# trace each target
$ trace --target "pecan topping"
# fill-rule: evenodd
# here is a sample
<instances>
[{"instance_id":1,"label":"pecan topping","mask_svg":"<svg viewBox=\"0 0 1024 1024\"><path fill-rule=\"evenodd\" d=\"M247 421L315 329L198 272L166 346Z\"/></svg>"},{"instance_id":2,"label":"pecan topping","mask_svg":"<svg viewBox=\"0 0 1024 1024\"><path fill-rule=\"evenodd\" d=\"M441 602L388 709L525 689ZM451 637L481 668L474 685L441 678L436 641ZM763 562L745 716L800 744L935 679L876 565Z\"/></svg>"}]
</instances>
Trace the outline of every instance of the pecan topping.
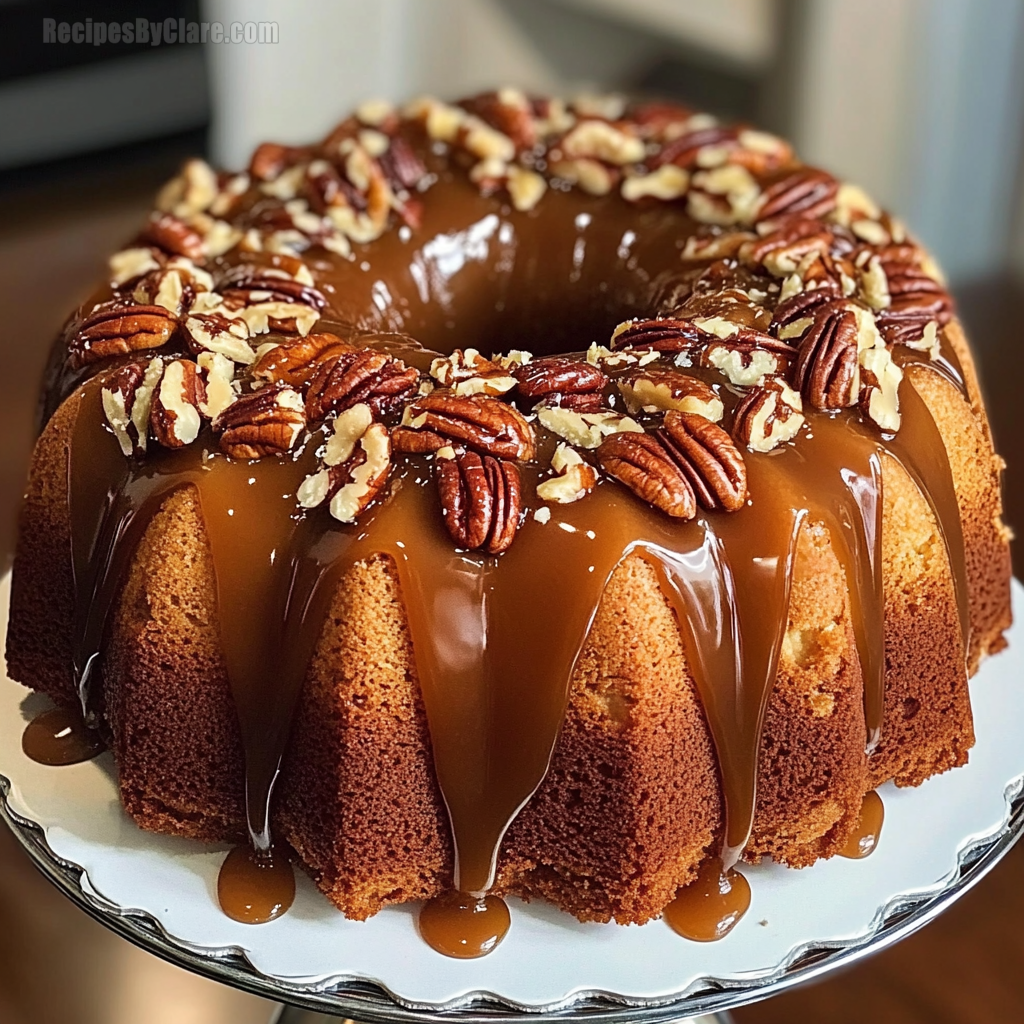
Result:
<instances>
[{"instance_id":1,"label":"pecan topping","mask_svg":"<svg viewBox=\"0 0 1024 1024\"><path fill-rule=\"evenodd\" d=\"M808 328L821 307L841 297L841 289L838 283L829 279L816 288L807 288L781 301L776 307L769 330L780 338L799 337Z\"/></svg>"},{"instance_id":2,"label":"pecan topping","mask_svg":"<svg viewBox=\"0 0 1024 1024\"><path fill-rule=\"evenodd\" d=\"M142 306L111 302L97 307L80 322L69 346L69 354L73 366L82 366L111 356L158 348L168 342L177 328L177 320L162 306Z\"/></svg>"},{"instance_id":3,"label":"pecan topping","mask_svg":"<svg viewBox=\"0 0 1024 1024\"><path fill-rule=\"evenodd\" d=\"M942 285L920 268L910 263L892 261L881 264L887 276L888 290L892 301L877 314L878 327L886 341L907 344L921 340L928 324L935 320L941 327L952 319L955 308L952 298Z\"/></svg>"},{"instance_id":4,"label":"pecan topping","mask_svg":"<svg viewBox=\"0 0 1024 1024\"><path fill-rule=\"evenodd\" d=\"M242 264L229 271L219 285L219 290L225 300L240 299L246 304L261 302L276 302L290 304L303 304L319 312L323 311L327 304L325 296L311 284L294 278L285 271L274 268L260 267L249 264Z\"/></svg>"},{"instance_id":5,"label":"pecan topping","mask_svg":"<svg viewBox=\"0 0 1024 1024\"><path fill-rule=\"evenodd\" d=\"M643 500L675 518L692 519L696 513L696 499L691 484L661 443L656 437L645 433L619 433L606 438L596 452L598 460L607 473L624 484Z\"/></svg>"},{"instance_id":6,"label":"pecan topping","mask_svg":"<svg viewBox=\"0 0 1024 1024\"><path fill-rule=\"evenodd\" d=\"M287 340L263 352L253 367L253 376L258 379L281 383L297 388L305 388L320 365L332 357L358 351L355 347L331 333L319 333Z\"/></svg>"},{"instance_id":7,"label":"pecan topping","mask_svg":"<svg viewBox=\"0 0 1024 1024\"><path fill-rule=\"evenodd\" d=\"M767 377L762 384L753 388L737 407L734 414L733 433L738 440L752 450L762 452L771 451L780 444L793 439L804 421L801 399L799 393L791 389L782 377Z\"/></svg>"},{"instance_id":8,"label":"pecan topping","mask_svg":"<svg viewBox=\"0 0 1024 1024\"><path fill-rule=\"evenodd\" d=\"M537 485L537 495L544 501L565 504L581 499L593 489L597 482L597 472L589 463L585 462L576 450L564 443L558 443L550 464L557 475Z\"/></svg>"},{"instance_id":9,"label":"pecan topping","mask_svg":"<svg viewBox=\"0 0 1024 1024\"><path fill-rule=\"evenodd\" d=\"M690 168L696 165L702 150L712 149L730 150L738 146L738 132L737 128L718 125L698 128L679 136L666 144L652 160L652 166L657 167L666 164L673 164L685 168Z\"/></svg>"},{"instance_id":10,"label":"pecan topping","mask_svg":"<svg viewBox=\"0 0 1024 1024\"><path fill-rule=\"evenodd\" d=\"M514 463L469 451L461 451L449 458L439 457L435 460L436 478L446 527L458 546L470 550L483 549L494 556L508 549L518 529L521 507L519 469Z\"/></svg>"},{"instance_id":11,"label":"pecan topping","mask_svg":"<svg viewBox=\"0 0 1024 1024\"><path fill-rule=\"evenodd\" d=\"M562 405L554 406L545 402L537 407L538 421L547 429L577 446L590 449L597 448L607 436L622 432L643 432L643 428L635 421L624 414L605 409L595 411L579 410L571 406Z\"/></svg>"},{"instance_id":12,"label":"pecan topping","mask_svg":"<svg viewBox=\"0 0 1024 1024\"><path fill-rule=\"evenodd\" d=\"M219 436L219 446L224 453L238 459L257 459L267 455L283 455L292 448L305 427L306 422L301 395L295 390L282 385L267 385L259 390L242 396L221 412L213 422L213 429Z\"/></svg>"},{"instance_id":13,"label":"pecan topping","mask_svg":"<svg viewBox=\"0 0 1024 1024\"><path fill-rule=\"evenodd\" d=\"M688 480L698 501L709 510L735 511L743 506L747 498L746 468L742 456L727 432L702 416L690 413L671 411L666 414L663 428L658 433L658 438L675 463Z\"/></svg>"},{"instance_id":14,"label":"pecan topping","mask_svg":"<svg viewBox=\"0 0 1024 1024\"><path fill-rule=\"evenodd\" d=\"M812 325L803 337L794 369L794 383L814 408L822 410L843 408L856 404L859 388L858 359L858 321L852 310L825 306L815 317Z\"/></svg>"},{"instance_id":15,"label":"pecan topping","mask_svg":"<svg viewBox=\"0 0 1024 1024\"><path fill-rule=\"evenodd\" d=\"M710 386L703 381L673 368L655 364L650 366L635 369L617 379L616 383L625 400L627 409L634 414L641 410L652 412L672 409L700 414L713 421L721 420L723 413L723 403Z\"/></svg>"},{"instance_id":16,"label":"pecan topping","mask_svg":"<svg viewBox=\"0 0 1024 1024\"><path fill-rule=\"evenodd\" d=\"M187 339L190 349L198 354L203 351L218 353L234 361L248 365L255 361L256 355L249 342L250 335L248 326L243 320L230 318L219 312L202 314L194 313L188 316L185 323Z\"/></svg>"},{"instance_id":17,"label":"pecan topping","mask_svg":"<svg viewBox=\"0 0 1024 1024\"><path fill-rule=\"evenodd\" d=\"M420 377L419 372L396 358L374 349L361 349L341 353L317 360L318 364L311 377L306 399L306 413L310 420L319 420L334 412L339 412L361 403L369 405L377 419L392 414L416 392Z\"/></svg>"},{"instance_id":18,"label":"pecan topping","mask_svg":"<svg viewBox=\"0 0 1024 1024\"><path fill-rule=\"evenodd\" d=\"M823 171L807 167L803 167L788 173L764 189L755 221L760 225L783 216L798 215L809 219L822 217L835 208L839 184L832 176Z\"/></svg>"},{"instance_id":19,"label":"pecan topping","mask_svg":"<svg viewBox=\"0 0 1024 1024\"><path fill-rule=\"evenodd\" d=\"M603 371L587 362L557 356L540 358L518 366L513 371L521 395L533 399L545 398L556 393L560 395L598 393L609 384L609 378Z\"/></svg>"},{"instance_id":20,"label":"pecan topping","mask_svg":"<svg viewBox=\"0 0 1024 1024\"><path fill-rule=\"evenodd\" d=\"M486 359L474 348L456 349L448 357L439 357L433 360L430 367L430 375L442 385L453 389L454 393L461 396L479 394L495 396L507 393L515 387L516 379L501 362Z\"/></svg>"},{"instance_id":21,"label":"pecan topping","mask_svg":"<svg viewBox=\"0 0 1024 1024\"><path fill-rule=\"evenodd\" d=\"M511 90L481 94L466 102L463 107L511 139L517 150L530 149L537 140L536 128L531 108L525 97Z\"/></svg>"},{"instance_id":22,"label":"pecan topping","mask_svg":"<svg viewBox=\"0 0 1024 1024\"><path fill-rule=\"evenodd\" d=\"M135 451L146 452L149 420L153 392L163 372L163 362L158 358L153 358L148 365L133 362L125 364L107 378L101 391L101 402L107 420L125 456L130 457Z\"/></svg>"},{"instance_id":23,"label":"pecan topping","mask_svg":"<svg viewBox=\"0 0 1024 1024\"><path fill-rule=\"evenodd\" d=\"M409 143L400 136L393 136L388 150L379 159L380 167L393 189L413 190L427 174L427 170Z\"/></svg>"},{"instance_id":24,"label":"pecan topping","mask_svg":"<svg viewBox=\"0 0 1024 1024\"><path fill-rule=\"evenodd\" d=\"M198 435L202 424L200 409L206 402L206 388L194 362L179 359L169 362L165 367L161 381L153 396L150 417L150 426L154 437L163 446L169 448L181 448L193 442Z\"/></svg>"},{"instance_id":25,"label":"pecan topping","mask_svg":"<svg viewBox=\"0 0 1024 1024\"><path fill-rule=\"evenodd\" d=\"M778 228L759 240L746 243L740 248L740 258L749 265L761 264L772 274L778 277L784 277L797 271L802 261L811 253L826 254L829 250L833 236L832 231L819 221L797 217L785 219Z\"/></svg>"},{"instance_id":26,"label":"pecan topping","mask_svg":"<svg viewBox=\"0 0 1024 1024\"><path fill-rule=\"evenodd\" d=\"M178 218L170 214L156 214L151 217L141 233L141 240L152 244L166 252L186 257L194 261L201 260L205 254L206 247L202 236L194 229Z\"/></svg>"},{"instance_id":27,"label":"pecan topping","mask_svg":"<svg viewBox=\"0 0 1024 1024\"><path fill-rule=\"evenodd\" d=\"M262 143L255 151L250 161L249 172L256 180L265 182L275 180L286 168L294 166L308 159L310 150L303 148L286 146L274 143Z\"/></svg>"},{"instance_id":28,"label":"pecan topping","mask_svg":"<svg viewBox=\"0 0 1024 1024\"><path fill-rule=\"evenodd\" d=\"M392 440L396 450L406 452L430 452L448 445L463 444L481 453L504 459L531 460L535 453L534 430L518 411L496 399L484 396L459 397L448 392L436 391L418 398L406 408L401 425L394 430Z\"/></svg>"},{"instance_id":29,"label":"pecan topping","mask_svg":"<svg viewBox=\"0 0 1024 1024\"><path fill-rule=\"evenodd\" d=\"M391 464L390 439L385 425L373 421L373 413L369 406L361 403L341 412L334 422L332 434L326 446L321 469L307 478L299 488L296 497L301 507L314 508L330 498L330 514L341 522L353 522L379 495L385 484Z\"/></svg>"},{"instance_id":30,"label":"pecan topping","mask_svg":"<svg viewBox=\"0 0 1024 1024\"><path fill-rule=\"evenodd\" d=\"M670 353L685 351L700 345L704 339L700 331L688 320L672 318L656 318L627 321L618 325L612 335L611 344L614 349L631 348L641 348Z\"/></svg>"}]
</instances>

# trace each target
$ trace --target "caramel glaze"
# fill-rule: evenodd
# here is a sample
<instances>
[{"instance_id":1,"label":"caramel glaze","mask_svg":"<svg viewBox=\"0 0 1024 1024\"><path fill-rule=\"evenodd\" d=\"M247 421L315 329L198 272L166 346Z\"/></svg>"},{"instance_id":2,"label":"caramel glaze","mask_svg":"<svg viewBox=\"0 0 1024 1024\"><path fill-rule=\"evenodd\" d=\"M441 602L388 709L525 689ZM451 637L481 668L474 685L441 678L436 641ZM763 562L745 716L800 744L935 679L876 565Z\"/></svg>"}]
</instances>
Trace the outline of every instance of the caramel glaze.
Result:
<instances>
[{"instance_id":1,"label":"caramel glaze","mask_svg":"<svg viewBox=\"0 0 1024 1024\"><path fill-rule=\"evenodd\" d=\"M870 855L876 849L884 819L884 805L877 792L871 791L865 795L854 832L838 855L851 859L861 859Z\"/></svg>"},{"instance_id":2,"label":"caramel glaze","mask_svg":"<svg viewBox=\"0 0 1024 1024\"><path fill-rule=\"evenodd\" d=\"M260 855L249 845L242 845L231 850L223 862L219 872L217 885L219 902L226 915L241 923L258 924L269 922L287 911L293 902L295 893L295 878L289 859L276 848Z\"/></svg>"},{"instance_id":3,"label":"caramel glaze","mask_svg":"<svg viewBox=\"0 0 1024 1024\"><path fill-rule=\"evenodd\" d=\"M104 743L96 732L86 727L80 714L66 707L58 707L47 710L36 716L26 727L22 737L23 752L32 760L43 765L56 766L71 765L92 759L104 749Z\"/></svg>"},{"instance_id":4,"label":"caramel glaze","mask_svg":"<svg viewBox=\"0 0 1024 1024\"><path fill-rule=\"evenodd\" d=\"M432 948L445 955L460 959L473 959L491 953L506 935L511 923L510 912L504 901L495 895L474 896L453 890L426 902L417 921L421 935Z\"/></svg>"},{"instance_id":5,"label":"caramel glaze","mask_svg":"<svg viewBox=\"0 0 1024 1024\"><path fill-rule=\"evenodd\" d=\"M498 559L456 550L444 529L427 458L399 458L384 498L352 527L338 524L322 509L299 515L292 495L314 465L319 433L294 457L240 463L216 453L209 433L179 452L152 451L142 463L124 459L103 424L97 380L86 385L69 465L73 560L77 593L76 666L86 708L91 670L99 658L107 615L143 529L170 491L188 485L199 493L215 571L224 662L236 703L245 753L248 825L255 851L270 850L269 807L294 705L335 588L352 564L380 553L394 559L403 591L441 791L450 815L456 853L455 889L477 900L492 886L501 836L545 776L564 713L573 670L607 581L622 559L634 551L652 563L675 610L719 758L726 818L719 872L733 868L749 836L754 813L760 733L784 634L796 539L803 520L825 523L847 575L865 687L865 712L871 744L879 739L883 709L884 631L881 577L881 458L896 457L928 498L947 546L966 640L966 579L959 513L945 450L929 412L907 378L900 389L904 425L896 437L882 435L853 409L830 416L811 411L800 440L768 454L746 453L751 500L741 511L677 522L644 505L615 482L604 481L583 501L553 508L549 524L535 522L536 485L556 441L543 437L537 462L523 467L524 520L514 545ZM541 355L606 340L617 321L668 306L684 279L678 252L695 226L677 206L642 207L555 190L531 213L517 213L469 185L460 173L441 167L419 230L390 231L350 261L308 261L330 307L316 329L365 337L423 368L436 352L473 346L487 352L517 347ZM730 413L739 398L719 374L707 374ZM963 388L954 357L946 350L936 368ZM53 380L55 397L75 386L74 377ZM925 354L904 350L903 362L930 365Z\"/></svg>"},{"instance_id":6,"label":"caramel glaze","mask_svg":"<svg viewBox=\"0 0 1024 1024\"><path fill-rule=\"evenodd\" d=\"M724 868L721 858L709 858L701 867L697 878L680 892L664 911L665 920L674 931L686 938L696 941L716 941L728 934L749 908L751 895L748 881L740 872Z\"/></svg>"}]
</instances>

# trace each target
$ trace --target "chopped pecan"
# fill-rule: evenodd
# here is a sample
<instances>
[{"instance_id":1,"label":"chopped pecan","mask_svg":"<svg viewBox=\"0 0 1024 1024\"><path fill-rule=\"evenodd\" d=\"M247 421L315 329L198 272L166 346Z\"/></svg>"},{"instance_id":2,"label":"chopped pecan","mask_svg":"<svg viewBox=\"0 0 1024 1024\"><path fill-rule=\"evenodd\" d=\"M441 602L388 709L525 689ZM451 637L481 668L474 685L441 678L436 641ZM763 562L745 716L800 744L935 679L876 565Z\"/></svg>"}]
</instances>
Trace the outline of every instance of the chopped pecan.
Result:
<instances>
[{"instance_id":1,"label":"chopped pecan","mask_svg":"<svg viewBox=\"0 0 1024 1024\"><path fill-rule=\"evenodd\" d=\"M814 408L822 410L846 408L857 403L859 388L858 359L858 321L852 310L826 306L820 310L801 341L794 370L794 383Z\"/></svg>"},{"instance_id":2,"label":"chopped pecan","mask_svg":"<svg viewBox=\"0 0 1024 1024\"><path fill-rule=\"evenodd\" d=\"M538 419L542 426L575 445L590 449L597 448L608 435L623 432L643 432L643 428L635 421L626 415L611 410L601 409L594 411L578 410L571 406L562 405L554 406L547 401L537 407Z\"/></svg>"},{"instance_id":3,"label":"chopped pecan","mask_svg":"<svg viewBox=\"0 0 1024 1024\"><path fill-rule=\"evenodd\" d=\"M883 345L863 350L859 357L861 372L860 376L861 384L859 403L862 411L882 429L888 432L895 432L900 429L901 421L898 390L903 376L901 368L896 364L887 348Z\"/></svg>"},{"instance_id":4,"label":"chopped pecan","mask_svg":"<svg viewBox=\"0 0 1024 1024\"><path fill-rule=\"evenodd\" d=\"M323 311L328 302L322 292L311 284L295 278L284 270L270 267L261 267L250 264L242 264L231 269L219 282L219 291L226 301L237 297L247 304L269 301L292 304L303 304L319 312Z\"/></svg>"},{"instance_id":5,"label":"chopped pecan","mask_svg":"<svg viewBox=\"0 0 1024 1024\"><path fill-rule=\"evenodd\" d=\"M694 492L689 480L657 438L649 434L628 432L611 435L604 440L597 451L597 459L607 473L624 484L643 500L675 518L692 519L696 513L696 502Z\"/></svg>"},{"instance_id":6,"label":"chopped pecan","mask_svg":"<svg viewBox=\"0 0 1024 1024\"><path fill-rule=\"evenodd\" d=\"M79 323L69 345L69 355L73 366L82 366L112 356L161 347L168 342L177 329L178 321L165 308L158 306L127 305L122 302L114 301L99 305Z\"/></svg>"},{"instance_id":7,"label":"chopped pecan","mask_svg":"<svg viewBox=\"0 0 1024 1024\"><path fill-rule=\"evenodd\" d=\"M739 251L740 258L746 263L753 266L762 265L772 274L778 277L784 277L797 271L802 261L811 253L828 254L833 238L833 231L819 221L795 216L784 220L777 228L758 240L745 243Z\"/></svg>"},{"instance_id":8,"label":"chopped pecan","mask_svg":"<svg viewBox=\"0 0 1024 1024\"><path fill-rule=\"evenodd\" d=\"M462 104L469 113L475 115L511 139L518 151L532 148L537 140L536 128L531 107L525 97L511 89L481 94Z\"/></svg>"},{"instance_id":9,"label":"chopped pecan","mask_svg":"<svg viewBox=\"0 0 1024 1024\"><path fill-rule=\"evenodd\" d=\"M311 421L322 419L333 412L340 412L356 404L365 403L371 408L377 418L385 417L395 412L415 394L420 380L420 372L397 359L380 351L368 348L344 352L317 359L317 365L311 377L306 397L306 413Z\"/></svg>"},{"instance_id":10,"label":"chopped pecan","mask_svg":"<svg viewBox=\"0 0 1024 1024\"><path fill-rule=\"evenodd\" d=\"M653 412L672 409L700 414L713 421L721 420L724 409L721 399L708 384L696 377L686 374L674 368L655 364L645 367L635 368L617 379L616 383L626 403L627 409L634 414L640 411Z\"/></svg>"},{"instance_id":11,"label":"chopped pecan","mask_svg":"<svg viewBox=\"0 0 1024 1024\"><path fill-rule=\"evenodd\" d=\"M495 396L507 393L515 387L516 381L507 368L497 361L485 359L475 348L456 349L448 356L435 358L430 365L430 375L442 385L451 388L456 395L482 394Z\"/></svg>"},{"instance_id":12,"label":"chopped pecan","mask_svg":"<svg viewBox=\"0 0 1024 1024\"><path fill-rule=\"evenodd\" d=\"M379 158L381 169L394 190L414 190L428 173L426 168L410 144L401 136L392 136L390 148Z\"/></svg>"},{"instance_id":13,"label":"chopped pecan","mask_svg":"<svg viewBox=\"0 0 1024 1024\"><path fill-rule=\"evenodd\" d=\"M137 304L161 306L173 316L178 317L193 304L198 294L212 291L213 280L210 274L194 265L192 261L184 257L173 257L162 267L148 273L137 282L132 292L132 297Z\"/></svg>"},{"instance_id":14,"label":"chopped pecan","mask_svg":"<svg viewBox=\"0 0 1024 1024\"><path fill-rule=\"evenodd\" d=\"M754 387L735 409L733 424L733 435L743 444L754 451L767 452L795 437L804 421L801 399L799 393L790 388L783 377L766 377L762 384Z\"/></svg>"},{"instance_id":15,"label":"chopped pecan","mask_svg":"<svg viewBox=\"0 0 1024 1024\"><path fill-rule=\"evenodd\" d=\"M309 159L310 151L305 148L286 146L274 143L262 143L254 152L249 165L249 172L256 180L264 182L275 180L287 168L292 167Z\"/></svg>"},{"instance_id":16,"label":"chopped pecan","mask_svg":"<svg viewBox=\"0 0 1024 1024\"><path fill-rule=\"evenodd\" d=\"M802 167L783 175L764 189L756 218L757 225L762 225L781 217L796 215L810 219L823 217L835 208L839 184L835 178L823 171L808 167Z\"/></svg>"},{"instance_id":17,"label":"chopped pecan","mask_svg":"<svg viewBox=\"0 0 1024 1024\"><path fill-rule=\"evenodd\" d=\"M829 278L819 286L805 289L792 295L780 302L775 309L769 331L782 339L798 337L804 333L821 307L840 298L842 294L840 285Z\"/></svg>"},{"instance_id":18,"label":"chopped pecan","mask_svg":"<svg viewBox=\"0 0 1024 1024\"><path fill-rule=\"evenodd\" d=\"M224 453L237 459L257 459L267 455L283 455L292 448L305 428L306 420L302 398L298 392L284 385L271 384L251 393L243 395L220 413L213 422L213 429L219 436L219 446Z\"/></svg>"},{"instance_id":19,"label":"chopped pecan","mask_svg":"<svg viewBox=\"0 0 1024 1024\"><path fill-rule=\"evenodd\" d=\"M199 409L203 417L212 420L236 400L239 385L235 380L235 364L224 355L207 351L198 354L197 363L204 388L204 398L199 404Z\"/></svg>"},{"instance_id":20,"label":"chopped pecan","mask_svg":"<svg viewBox=\"0 0 1024 1024\"><path fill-rule=\"evenodd\" d=\"M481 453L504 459L531 460L535 452L535 441L533 428L516 409L494 398L479 395L463 397L439 390L418 398L406 408L401 425L393 431L392 439L396 450L407 452L435 451L446 445L463 444Z\"/></svg>"},{"instance_id":21,"label":"chopped pecan","mask_svg":"<svg viewBox=\"0 0 1024 1024\"><path fill-rule=\"evenodd\" d=\"M652 167L659 167L665 164L673 164L683 168L691 168L697 165L702 151L711 149L728 151L738 146L738 128L719 125L712 125L695 129L677 137L664 145L651 161Z\"/></svg>"},{"instance_id":22,"label":"chopped pecan","mask_svg":"<svg viewBox=\"0 0 1024 1024\"><path fill-rule=\"evenodd\" d=\"M153 214L141 232L141 240L152 244L166 252L186 257L195 261L202 260L206 252L206 246L202 235L183 221L172 214Z\"/></svg>"},{"instance_id":23,"label":"chopped pecan","mask_svg":"<svg viewBox=\"0 0 1024 1024\"><path fill-rule=\"evenodd\" d=\"M186 339L191 350L197 354L203 351L219 353L234 361L248 365L255 361L256 355L249 342L250 335L248 326L243 320L230 318L221 312L202 313L193 313L188 316L185 322Z\"/></svg>"},{"instance_id":24,"label":"chopped pecan","mask_svg":"<svg viewBox=\"0 0 1024 1024\"><path fill-rule=\"evenodd\" d=\"M550 464L556 475L537 484L537 494L543 501L563 504L575 502L590 492L597 483L597 471L583 459L575 449L564 443L558 443Z\"/></svg>"},{"instance_id":25,"label":"chopped pecan","mask_svg":"<svg viewBox=\"0 0 1024 1024\"><path fill-rule=\"evenodd\" d=\"M445 525L457 545L468 550L484 549L490 554L496 555L508 549L514 539L519 523L521 507L519 470L515 463L470 451L460 451L449 458L439 457L435 459L435 472Z\"/></svg>"},{"instance_id":26,"label":"chopped pecan","mask_svg":"<svg viewBox=\"0 0 1024 1024\"><path fill-rule=\"evenodd\" d=\"M150 425L154 438L163 446L169 448L180 448L192 443L198 435L202 424L200 409L206 402L206 386L198 372L196 364L188 360L177 359L166 364L160 383L153 396L150 415Z\"/></svg>"},{"instance_id":27,"label":"chopped pecan","mask_svg":"<svg viewBox=\"0 0 1024 1024\"><path fill-rule=\"evenodd\" d=\"M321 468L302 482L296 496L301 507L308 508L317 507L330 497L330 514L341 522L353 522L379 495L385 484L391 464L391 451L389 433L384 425L373 420L373 413L369 406L361 403L351 407L340 414L334 422L332 434L326 446Z\"/></svg>"},{"instance_id":28,"label":"chopped pecan","mask_svg":"<svg viewBox=\"0 0 1024 1024\"><path fill-rule=\"evenodd\" d=\"M658 439L687 479L699 503L711 511L721 509L734 512L745 504L747 497L746 467L742 456L729 434L720 427L700 415L670 410L666 415L663 428L657 432Z\"/></svg>"},{"instance_id":29,"label":"chopped pecan","mask_svg":"<svg viewBox=\"0 0 1024 1024\"><path fill-rule=\"evenodd\" d=\"M350 206L357 210L365 210L367 205L365 196L340 174L333 164L325 160L315 160L306 168L306 175L302 188L302 194L307 200L311 208L318 214L324 214L331 206Z\"/></svg>"},{"instance_id":30,"label":"chopped pecan","mask_svg":"<svg viewBox=\"0 0 1024 1024\"><path fill-rule=\"evenodd\" d=\"M672 353L689 350L702 344L705 338L690 320L665 317L627 321L618 325L612 335L611 344L614 349L639 348Z\"/></svg>"},{"instance_id":31,"label":"chopped pecan","mask_svg":"<svg viewBox=\"0 0 1024 1024\"><path fill-rule=\"evenodd\" d=\"M599 393L609 384L609 378L602 370L584 361L559 356L535 359L514 368L513 373L518 383L519 394L531 399L542 399L556 393L562 395L592 393Z\"/></svg>"},{"instance_id":32,"label":"chopped pecan","mask_svg":"<svg viewBox=\"0 0 1024 1024\"><path fill-rule=\"evenodd\" d=\"M546 406L566 409L579 413L596 413L606 410L606 400L603 391L568 393L553 392L545 396L543 401Z\"/></svg>"},{"instance_id":33,"label":"chopped pecan","mask_svg":"<svg viewBox=\"0 0 1024 1024\"><path fill-rule=\"evenodd\" d=\"M258 379L287 384L296 388L306 388L320 364L335 356L357 352L357 348L331 333L318 333L287 340L262 352L252 369L253 376Z\"/></svg>"},{"instance_id":34,"label":"chopped pecan","mask_svg":"<svg viewBox=\"0 0 1024 1024\"><path fill-rule=\"evenodd\" d=\"M617 166L640 162L645 157L645 146L643 140L624 127L619 127L603 120L586 119L577 123L561 140L560 149L569 160L590 159Z\"/></svg>"},{"instance_id":35,"label":"chopped pecan","mask_svg":"<svg viewBox=\"0 0 1024 1024\"><path fill-rule=\"evenodd\" d=\"M135 451L146 452L149 420L153 392L163 372L163 362L158 358L153 358L148 364L133 362L123 365L106 378L101 389L101 402L107 420L125 456L130 457Z\"/></svg>"}]
</instances>

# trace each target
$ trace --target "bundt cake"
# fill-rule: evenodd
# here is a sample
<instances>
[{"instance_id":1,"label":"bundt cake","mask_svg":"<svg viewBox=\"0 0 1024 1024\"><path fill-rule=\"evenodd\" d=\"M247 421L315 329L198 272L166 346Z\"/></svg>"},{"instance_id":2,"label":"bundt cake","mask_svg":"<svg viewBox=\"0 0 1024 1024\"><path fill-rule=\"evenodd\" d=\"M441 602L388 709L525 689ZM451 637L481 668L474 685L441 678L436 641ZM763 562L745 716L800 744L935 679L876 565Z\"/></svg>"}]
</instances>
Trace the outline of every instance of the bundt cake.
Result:
<instances>
[{"instance_id":1,"label":"bundt cake","mask_svg":"<svg viewBox=\"0 0 1024 1024\"><path fill-rule=\"evenodd\" d=\"M1000 523L1000 472L967 344L939 269L901 224L858 188L799 162L784 140L669 104L587 96L568 103L508 89L449 105L427 97L402 108L368 102L315 147L259 146L246 173L220 173L194 159L166 186L138 237L111 259L109 280L72 316L53 352L14 564L7 660L12 677L83 713L114 751L124 807L142 828L210 841L251 842L255 868L287 850L345 915L362 920L390 903L430 899L420 928L434 945L460 956L492 947L504 926L441 937L452 921L501 917L503 894L546 898L582 920L645 923L697 878L727 879L740 857L804 866L844 850L856 833L864 796L886 780L909 786L966 761L973 738L967 679L1010 623L1008 530Z\"/></svg>"}]
</instances>

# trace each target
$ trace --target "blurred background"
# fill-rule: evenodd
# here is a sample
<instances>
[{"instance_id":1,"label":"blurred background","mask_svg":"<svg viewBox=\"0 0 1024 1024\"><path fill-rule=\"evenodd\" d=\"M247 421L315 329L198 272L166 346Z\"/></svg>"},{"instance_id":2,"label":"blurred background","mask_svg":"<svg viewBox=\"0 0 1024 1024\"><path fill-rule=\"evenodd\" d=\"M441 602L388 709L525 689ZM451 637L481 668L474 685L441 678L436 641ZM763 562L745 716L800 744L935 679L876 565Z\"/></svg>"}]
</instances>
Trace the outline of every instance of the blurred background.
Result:
<instances>
[{"instance_id":1,"label":"blurred background","mask_svg":"<svg viewBox=\"0 0 1024 1024\"><path fill-rule=\"evenodd\" d=\"M426 91L451 98L500 83L541 91L614 90L670 97L787 135L804 158L858 183L902 216L945 266L979 358L998 444L1008 462L1008 521L1024 524L1024 345L1018 337L1024 275L1024 4L1019 0L284 0L39 0L0 0L0 543L5 566L32 436L36 389L49 344L66 315L102 274L107 255L133 233L160 185L189 154L241 168L258 141L304 142L322 134L359 101L376 95L398 100ZM101 929L36 876L10 835L0 835L0 1024L243 1023L267 1021L272 1005L171 968ZM1018 849L952 911L912 939L839 976L735 1014L740 1023L873 1021L927 1024L1024 1020L1024 851ZM237 43L191 39L188 25L241 23ZM115 41L107 26L138 20L148 29Z\"/></svg>"}]
</instances>

